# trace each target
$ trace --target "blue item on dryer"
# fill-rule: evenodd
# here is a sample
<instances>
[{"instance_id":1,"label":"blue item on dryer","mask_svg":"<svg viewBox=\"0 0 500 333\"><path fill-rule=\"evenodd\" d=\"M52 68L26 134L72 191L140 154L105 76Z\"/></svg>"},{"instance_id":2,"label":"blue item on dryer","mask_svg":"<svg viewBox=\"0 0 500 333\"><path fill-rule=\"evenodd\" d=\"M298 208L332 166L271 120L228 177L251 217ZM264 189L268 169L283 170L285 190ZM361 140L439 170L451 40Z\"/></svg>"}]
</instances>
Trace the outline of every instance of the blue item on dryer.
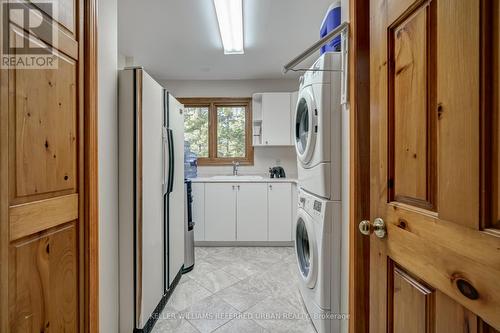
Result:
<instances>
[{"instance_id":1,"label":"blue item on dryer","mask_svg":"<svg viewBox=\"0 0 500 333\"><path fill-rule=\"evenodd\" d=\"M192 179L197 177L197 155L193 152L190 149L189 143L185 140L184 151L184 167L185 179Z\"/></svg>"},{"instance_id":2,"label":"blue item on dryer","mask_svg":"<svg viewBox=\"0 0 500 333\"><path fill-rule=\"evenodd\" d=\"M341 4L339 0L330 6L323 20L320 30L320 37L322 38L341 24ZM342 37L338 36L328 43L321 47L320 54L324 54L325 52L340 51L341 38Z\"/></svg>"}]
</instances>

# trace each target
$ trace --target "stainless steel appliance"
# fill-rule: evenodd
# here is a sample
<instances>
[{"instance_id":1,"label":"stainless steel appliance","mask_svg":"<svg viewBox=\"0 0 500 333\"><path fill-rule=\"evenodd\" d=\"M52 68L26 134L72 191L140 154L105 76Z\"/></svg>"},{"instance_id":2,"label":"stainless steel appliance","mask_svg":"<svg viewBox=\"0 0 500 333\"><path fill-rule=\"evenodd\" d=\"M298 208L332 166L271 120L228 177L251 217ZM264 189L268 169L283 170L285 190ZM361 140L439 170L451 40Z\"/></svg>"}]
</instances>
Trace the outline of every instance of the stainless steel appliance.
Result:
<instances>
[{"instance_id":1,"label":"stainless steel appliance","mask_svg":"<svg viewBox=\"0 0 500 333\"><path fill-rule=\"evenodd\" d=\"M184 226L185 230L185 243L184 262L183 273L186 273L190 271L194 268L195 261L194 242L194 231L195 223L192 219L192 204L193 200L192 193L192 185L190 180L186 180L185 183L186 192L185 209L185 222Z\"/></svg>"}]
</instances>

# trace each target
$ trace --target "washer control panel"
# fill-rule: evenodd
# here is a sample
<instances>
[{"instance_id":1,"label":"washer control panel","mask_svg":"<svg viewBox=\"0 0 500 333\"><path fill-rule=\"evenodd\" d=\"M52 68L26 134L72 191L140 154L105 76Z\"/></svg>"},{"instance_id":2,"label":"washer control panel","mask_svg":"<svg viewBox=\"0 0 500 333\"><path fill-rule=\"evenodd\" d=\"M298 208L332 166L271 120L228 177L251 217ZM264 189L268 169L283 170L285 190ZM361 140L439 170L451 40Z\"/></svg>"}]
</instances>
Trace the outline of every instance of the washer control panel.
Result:
<instances>
[{"instance_id":1,"label":"washer control panel","mask_svg":"<svg viewBox=\"0 0 500 333\"><path fill-rule=\"evenodd\" d=\"M325 205L324 200L322 200L309 194L302 191L299 194L298 206L303 209L309 214L312 216L323 217L324 213Z\"/></svg>"},{"instance_id":2,"label":"washer control panel","mask_svg":"<svg viewBox=\"0 0 500 333\"><path fill-rule=\"evenodd\" d=\"M322 211L322 202L318 201L319 200L314 200L313 209L318 212L321 213Z\"/></svg>"}]
</instances>

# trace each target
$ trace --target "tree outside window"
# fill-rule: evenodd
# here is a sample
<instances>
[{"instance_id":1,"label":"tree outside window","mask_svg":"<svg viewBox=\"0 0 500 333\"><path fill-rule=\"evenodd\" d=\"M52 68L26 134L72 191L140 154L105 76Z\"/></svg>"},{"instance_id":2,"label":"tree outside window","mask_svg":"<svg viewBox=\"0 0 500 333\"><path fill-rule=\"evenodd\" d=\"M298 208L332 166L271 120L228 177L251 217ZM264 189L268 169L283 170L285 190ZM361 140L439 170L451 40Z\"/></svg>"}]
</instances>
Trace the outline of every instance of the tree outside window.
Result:
<instances>
[{"instance_id":1,"label":"tree outside window","mask_svg":"<svg viewBox=\"0 0 500 333\"><path fill-rule=\"evenodd\" d=\"M235 161L249 165L253 164L253 150L251 138L252 138L251 98L238 99L228 98L203 99L197 98L184 98L179 100L185 105L185 141L190 151L198 156L198 165L223 165L230 164Z\"/></svg>"}]
</instances>

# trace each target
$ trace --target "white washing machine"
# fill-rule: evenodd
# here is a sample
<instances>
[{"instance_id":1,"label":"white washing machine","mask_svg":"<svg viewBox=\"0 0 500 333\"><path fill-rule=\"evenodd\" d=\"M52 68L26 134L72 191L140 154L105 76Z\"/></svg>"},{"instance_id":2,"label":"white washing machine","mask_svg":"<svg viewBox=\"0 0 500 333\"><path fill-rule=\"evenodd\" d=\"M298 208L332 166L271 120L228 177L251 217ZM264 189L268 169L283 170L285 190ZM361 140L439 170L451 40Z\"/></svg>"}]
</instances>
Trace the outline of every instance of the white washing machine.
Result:
<instances>
[{"instance_id":1,"label":"white washing machine","mask_svg":"<svg viewBox=\"0 0 500 333\"><path fill-rule=\"evenodd\" d=\"M299 186L309 192L330 200L340 200L341 154L341 123L342 119L341 92L341 73L342 57L340 52L324 53L301 79L298 100L295 113L295 143L298 159L298 174Z\"/></svg>"},{"instance_id":2,"label":"white washing machine","mask_svg":"<svg viewBox=\"0 0 500 333\"><path fill-rule=\"evenodd\" d=\"M334 315L341 314L341 299L342 295L341 274L341 208L341 202L326 200L299 190L298 212L295 227L295 247L299 274L301 281L299 289L306 308L318 333L339 333L341 329L341 320Z\"/></svg>"}]
</instances>

